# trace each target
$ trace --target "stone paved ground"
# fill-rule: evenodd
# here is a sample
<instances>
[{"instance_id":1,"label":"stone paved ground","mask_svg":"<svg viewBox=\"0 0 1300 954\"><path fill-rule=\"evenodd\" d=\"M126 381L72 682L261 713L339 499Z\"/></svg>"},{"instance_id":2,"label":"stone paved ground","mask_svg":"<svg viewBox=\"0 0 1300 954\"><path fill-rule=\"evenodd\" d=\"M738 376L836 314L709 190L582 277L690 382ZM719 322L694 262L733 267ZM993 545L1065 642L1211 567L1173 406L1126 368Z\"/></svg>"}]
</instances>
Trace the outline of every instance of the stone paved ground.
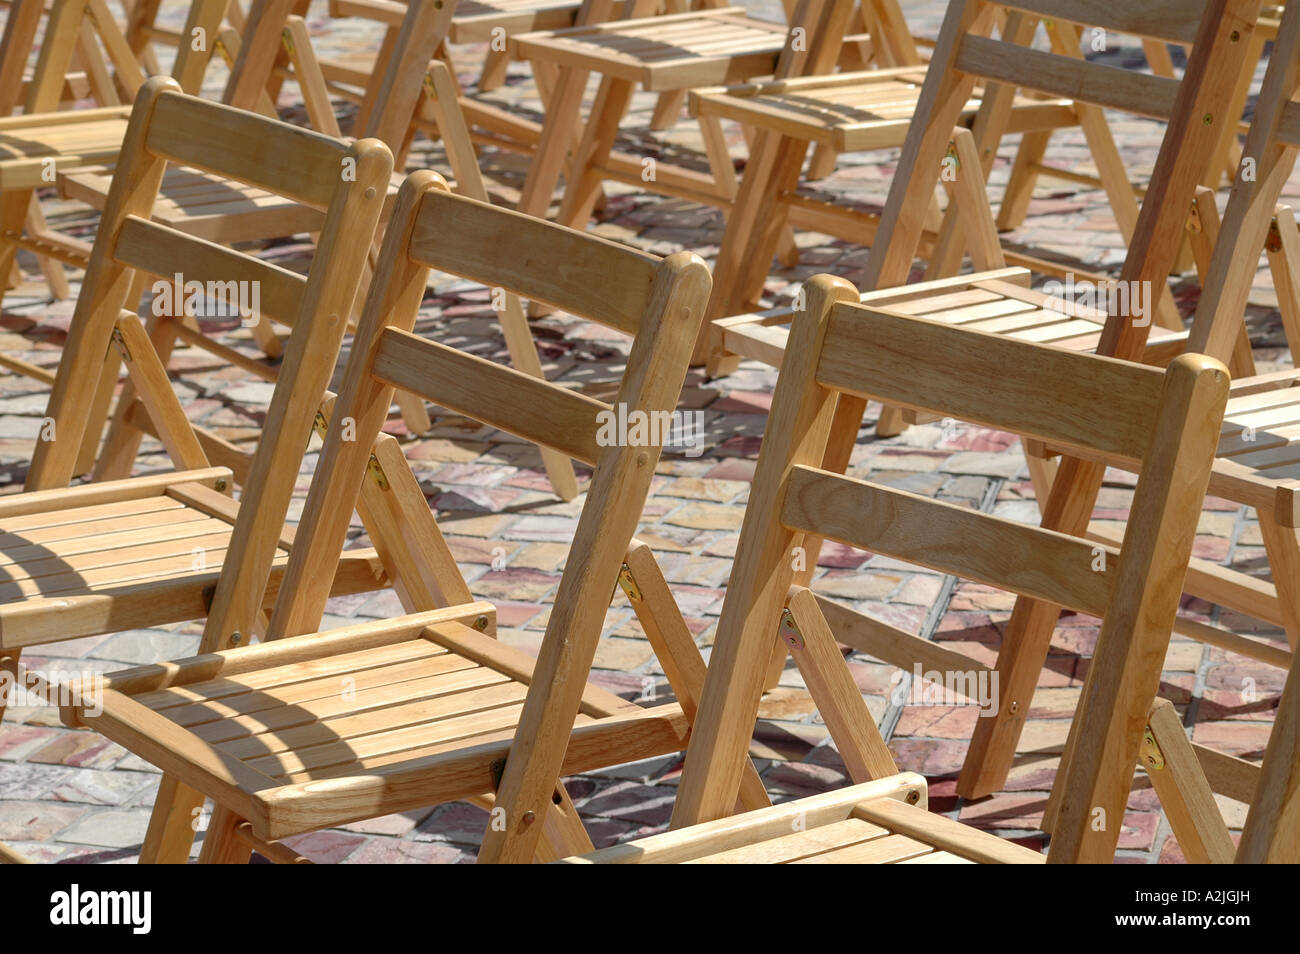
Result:
<instances>
[{"instance_id":1,"label":"stone paved ground","mask_svg":"<svg viewBox=\"0 0 1300 954\"><path fill-rule=\"evenodd\" d=\"M444 414L431 432L406 444L414 467L476 594L499 603L502 640L531 652L537 650L581 502L561 503L549 493L533 447ZM159 778L153 767L90 732L64 729L51 709L17 708L0 725L0 837L37 861L130 862L138 850ZM776 374L746 363L735 375L712 382L692 372L682 406L707 412L708 445L702 457L665 456L638 535L653 546L701 648L709 652ZM912 677L856 653L849 663L901 767L928 776L933 809L1037 847L1045 842L1038 825L1096 633L1095 621L1071 615L1061 621L1006 791L976 803L957 798L953 783L977 716L971 705L917 705L906 702ZM1017 519L1037 519L1017 440L974 427L919 426L890 441L873 437L873 410L859 438L852 472L886 484ZM816 587L835 598L991 662L1012 601L1005 594L835 546L823 552ZM1163 689L1185 713L1196 740L1249 756L1261 754L1282 674L1240 657L1176 637L1166 658ZM477 808L455 804L352 825L293 840L302 854L321 862L470 861L487 816ZM752 753L774 798L784 799L844 785L844 768L794 666L788 664L778 688L765 698ZM670 755L566 781L599 846L658 831L668 820L681 761ZM1024 227L1007 241L1049 249L1098 269L1119 263L1124 248L1100 193L1044 181ZM711 260L722 232L718 212L612 185L596 231L656 252L691 249ZM269 389L183 349L174 362L190 418L239 440L256 440ZM184 655L198 646L198 624L60 642L25 658L30 667L102 671ZM625 344L596 326L560 316L540 320L536 329L550 377L588 388L618 373ZM596 681L628 697L669 695L661 670L621 594L613 601L596 661ZM420 332L500 360L505 353L483 291L445 280L433 290L422 313ZM50 301L33 281L5 297L0 348L50 367L56 362L73 303ZM19 489L46 400L45 389L20 377L0 376L0 484ZM1265 572L1254 512L1209 500L1195 549L1200 557ZM1178 861L1181 856L1146 779L1139 779L1124 822L1120 857L1129 862ZM773 273L768 288L775 301L820 270L856 276L865 249L820 235L800 233L801 263ZM879 204L893 172L892 154L844 156L836 174L816 187L848 203ZM1261 271L1248 316L1257 360L1264 371L1288 359L1269 277ZM1140 175L1151 169L1161 130L1155 123L1116 118L1114 127L1125 162ZM324 56L354 56L374 46L375 32L330 25L321 2L310 20ZM398 613L392 592L333 600L327 626ZM517 157L488 153L483 164L505 201L516 197L525 167ZM516 66L494 99L528 113L538 109L526 67ZM1131 499L1131 480L1113 473L1100 502L1105 520L1123 521ZM933 37L943 8L940 0L903 0L916 31ZM1080 135L1061 134L1049 159L1077 171L1090 162ZM642 95L624 132L631 146L653 147L644 125L652 102ZM1285 644L1281 635L1200 603L1193 611ZM52 203L57 223L93 234L93 218L82 208ZM689 121L661 137L674 151L699 145ZM280 262L301 264L308 249L299 242L280 242L269 252ZM991 184L995 197L1006 180L1015 140L1004 144ZM481 50L456 49L464 80L470 81ZM413 161L443 168L441 148L424 143ZM1193 309L1198 291L1190 278L1176 287L1185 314ZM290 84L280 104L288 115L303 113ZM296 514L315 462L314 448L304 465ZM1244 821L1244 805L1223 803L1234 828ZM167 0L164 13L175 23L184 12L179 0ZM139 468L164 464L154 445ZM747 5L774 13L780 6L769 0Z\"/></svg>"}]
</instances>

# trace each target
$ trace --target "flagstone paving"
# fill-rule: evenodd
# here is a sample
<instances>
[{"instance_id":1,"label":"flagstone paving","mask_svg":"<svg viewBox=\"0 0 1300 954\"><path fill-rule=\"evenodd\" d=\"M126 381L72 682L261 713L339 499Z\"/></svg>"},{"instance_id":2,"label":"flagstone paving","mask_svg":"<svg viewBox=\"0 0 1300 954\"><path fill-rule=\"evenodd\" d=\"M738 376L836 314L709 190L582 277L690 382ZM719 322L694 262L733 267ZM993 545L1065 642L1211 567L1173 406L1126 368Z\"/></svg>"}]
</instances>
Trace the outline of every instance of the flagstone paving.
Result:
<instances>
[{"instance_id":1,"label":"flagstone paving","mask_svg":"<svg viewBox=\"0 0 1300 954\"><path fill-rule=\"evenodd\" d=\"M536 653L581 504L552 496L533 446L444 413L427 435L409 436L395 416L392 423L476 595L498 601L502 641ZM942 699L912 677L859 653L848 654L850 667L901 768L928 776L932 809L1038 848L1046 843L1038 827L1097 633L1096 620L1063 616L1004 792L974 803L955 795L955 780L979 711L967 699ZM701 457L669 451L660 465L639 536L654 548L692 632L707 656L723 598L776 374L747 362L726 379L690 374L681 407L703 411L708 436ZM63 728L53 708L11 707L0 729L0 838L38 862L131 862L136 856L160 776L149 764L90 732ZM895 439L874 438L874 406L859 436L850 471L882 483L1019 520L1035 521L1037 514L1018 442L1008 435L949 422L914 427ZM827 546L821 556L815 587L836 599L992 664L1012 600L1006 594L838 546ZM1278 670L1175 636L1165 662L1162 692L1178 704L1196 739L1251 758L1261 755L1282 681ZM290 839L303 855L320 862L469 862L488 817L479 807L451 804ZM783 800L844 785L845 770L793 664L787 664L778 688L765 697L751 752L772 796ZM565 780L598 846L665 828L681 768L680 756L665 756ZM1043 179L1026 222L1008 241L1047 249L1092 268L1115 267L1125 250L1101 193ZM719 212L611 185L593 231L661 254L688 248L712 260L724 226ZM235 440L255 441L270 390L183 348L172 361L189 417ZM28 667L99 672L183 655L197 648L200 625L187 624L55 643L24 656ZM539 319L535 326L548 377L590 389L619 373L626 342L597 326L561 315ZM614 595L596 662L595 681L630 699L663 701L672 693L622 593ZM431 289L418 331L500 361L506 353L483 290L445 279ZM74 303L52 302L34 279L5 297L0 348L49 367L56 363ZM45 387L5 374L0 377L0 487L18 491L45 408ZM1195 547L1204 558L1267 573L1254 512L1210 499ZM1147 782L1140 776L1125 817L1119 857L1128 862L1179 861L1182 856ZM856 277L866 250L822 235L800 232L801 264L774 268L766 291L776 303L821 270ZM896 159L887 153L846 156L816 191L865 207L882 204ZM1265 371L1289 361L1270 277L1260 270L1248 317L1257 363ZM361 57L378 44L378 31L330 23L318 1L309 21L321 55ZM1153 167L1161 130L1155 123L1123 118L1113 124L1125 163L1140 176ZM391 591L331 600L326 627L400 612ZM498 197L515 199L527 168L521 157L487 152L482 161ZM534 115L539 109L527 66L516 64L493 100ZM1101 500L1102 518L1122 522L1132 498L1132 478L1112 472ZM653 99L639 94L623 133L628 148L655 148L646 126ZM902 0L916 33L934 37L944 8L940 0ZM1089 168L1081 135L1058 135L1048 160L1075 171ZM1186 610L1286 644L1282 634L1191 599ZM48 211L55 223L93 236L94 218L85 209L53 200ZM301 240L285 240L267 252L284 265L300 267L311 249ZM675 153L700 145L689 120L657 138ZM1005 183L1016 140L1007 140L991 177L995 198ZM440 146L421 142L410 164L445 168ZM456 48L461 79L472 84L481 50ZM1185 315L1196 306L1195 276L1183 276L1175 291ZM314 446L307 455L291 518L296 520L317 458ZM291 83L279 103L287 117L304 115ZM166 466L156 444L146 444L140 470ZM1244 823L1244 806L1224 800L1221 805L1236 830ZM176 0L165 0L164 19L179 24L185 8ZM775 0L745 4L772 17L780 14ZM1118 47L1108 57L1138 56L1135 47ZM219 93L222 77L215 67L207 87ZM735 157L744 159L742 139L733 135ZM358 521L351 543L366 542Z\"/></svg>"}]
</instances>

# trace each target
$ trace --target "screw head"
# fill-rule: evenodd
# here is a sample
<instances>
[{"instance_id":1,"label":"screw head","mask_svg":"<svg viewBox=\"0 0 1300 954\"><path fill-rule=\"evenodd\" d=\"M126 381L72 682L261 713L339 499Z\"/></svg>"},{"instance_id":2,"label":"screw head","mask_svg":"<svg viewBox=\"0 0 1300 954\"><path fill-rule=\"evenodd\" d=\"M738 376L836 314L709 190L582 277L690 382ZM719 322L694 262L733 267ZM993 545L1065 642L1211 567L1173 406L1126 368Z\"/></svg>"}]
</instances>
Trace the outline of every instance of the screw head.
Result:
<instances>
[{"instance_id":1,"label":"screw head","mask_svg":"<svg viewBox=\"0 0 1300 954\"><path fill-rule=\"evenodd\" d=\"M1206 113L1203 118L1203 123L1205 126L1209 126L1213 125L1213 119L1212 114Z\"/></svg>"},{"instance_id":2,"label":"screw head","mask_svg":"<svg viewBox=\"0 0 1300 954\"><path fill-rule=\"evenodd\" d=\"M1236 30L1233 30L1230 35L1230 42L1238 42L1240 38L1240 32Z\"/></svg>"},{"instance_id":3,"label":"screw head","mask_svg":"<svg viewBox=\"0 0 1300 954\"><path fill-rule=\"evenodd\" d=\"M231 635L229 641L233 645L239 645L242 641L242 634L238 631L234 631Z\"/></svg>"},{"instance_id":4,"label":"screw head","mask_svg":"<svg viewBox=\"0 0 1300 954\"><path fill-rule=\"evenodd\" d=\"M474 630L483 631L488 627L489 621L488 617L485 615L481 615L475 619L473 626Z\"/></svg>"},{"instance_id":5,"label":"screw head","mask_svg":"<svg viewBox=\"0 0 1300 954\"><path fill-rule=\"evenodd\" d=\"M523 814L522 821L525 826L533 824L536 819L536 815L534 811L529 810Z\"/></svg>"},{"instance_id":6,"label":"screw head","mask_svg":"<svg viewBox=\"0 0 1300 954\"><path fill-rule=\"evenodd\" d=\"M906 801L909 804L917 804L920 799L919 793L915 791L907 792Z\"/></svg>"}]
</instances>

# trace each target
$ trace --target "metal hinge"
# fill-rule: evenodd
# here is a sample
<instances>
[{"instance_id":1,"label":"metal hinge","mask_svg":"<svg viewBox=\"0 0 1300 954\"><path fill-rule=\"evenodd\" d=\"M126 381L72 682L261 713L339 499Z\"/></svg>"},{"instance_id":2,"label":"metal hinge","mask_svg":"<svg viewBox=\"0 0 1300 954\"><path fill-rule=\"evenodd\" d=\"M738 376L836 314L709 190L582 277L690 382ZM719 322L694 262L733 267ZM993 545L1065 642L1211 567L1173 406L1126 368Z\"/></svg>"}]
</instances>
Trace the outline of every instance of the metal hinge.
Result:
<instances>
[{"instance_id":1,"label":"metal hinge","mask_svg":"<svg viewBox=\"0 0 1300 954\"><path fill-rule=\"evenodd\" d=\"M783 608L779 628L779 636L785 643L793 649L803 649L805 645L804 637L795 620L789 608Z\"/></svg>"},{"instance_id":2,"label":"metal hinge","mask_svg":"<svg viewBox=\"0 0 1300 954\"><path fill-rule=\"evenodd\" d=\"M116 345L123 357L128 362L132 362L132 356L119 327L114 327L111 336L111 344Z\"/></svg>"},{"instance_id":3,"label":"metal hinge","mask_svg":"<svg viewBox=\"0 0 1300 954\"><path fill-rule=\"evenodd\" d=\"M1278 222L1275 216L1270 223L1269 229L1266 240L1266 249L1270 252L1279 252L1282 248L1282 241Z\"/></svg>"},{"instance_id":4,"label":"metal hinge","mask_svg":"<svg viewBox=\"0 0 1300 954\"><path fill-rule=\"evenodd\" d=\"M618 577L618 583L630 601L642 601L642 595L631 572L630 568L627 563L623 563Z\"/></svg>"},{"instance_id":5,"label":"metal hinge","mask_svg":"<svg viewBox=\"0 0 1300 954\"><path fill-rule=\"evenodd\" d=\"M1141 759L1144 766L1150 770L1159 770L1165 767L1165 759L1151 729L1148 725L1144 730Z\"/></svg>"},{"instance_id":6,"label":"metal hinge","mask_svg":"<svg viewBox=\"0 0 1300 954\"><path fill-rule=\"evenodd\" d=\"M369 457L367 467L367 471L371 478L374 480L381 490L389 490L389 483L381 465L376 456L372 453Z\"/></svg>"}]
</instances>

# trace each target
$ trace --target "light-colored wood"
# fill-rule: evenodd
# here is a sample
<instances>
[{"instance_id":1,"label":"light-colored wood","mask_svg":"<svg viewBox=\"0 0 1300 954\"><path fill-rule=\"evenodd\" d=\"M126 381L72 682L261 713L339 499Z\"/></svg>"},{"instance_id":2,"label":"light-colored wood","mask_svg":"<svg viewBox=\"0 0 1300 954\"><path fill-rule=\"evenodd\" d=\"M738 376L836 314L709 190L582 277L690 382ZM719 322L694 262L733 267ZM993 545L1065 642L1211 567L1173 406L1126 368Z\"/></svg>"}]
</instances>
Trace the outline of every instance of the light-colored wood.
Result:
<instances>
[{"instance_id":1,"label":"light-colored wood","mask_svg":"<svg viewBox=\"0 0 1300 954\"><path fill-rule=\"evenodd\" d=\"M178 94L174 80L154 79L144 85L132 117L47 413L56 424L58 439L38 444L29 474L26 508L42 502L42 495L86 502L86 491L56 490L70 479L92 406L84 381L97 379L113 331L122 336L146 406L161 413L157 425L181 466L207 461L179 407L149 338L134 317L120 323L121 306L132 281L132 272L117 256L120 237L147 235L149 214L168 157L185 162L200 156L205 167L259 182L258 154L283 156L283 164L264 167L270 185L286 182L288 164L298 163L290 194L327 206L319 253L298 298L280 386L273 395L265 426L269 439L258 444L228 541L203 553L203 560L172 568L143 542L135 548L140 558L125 578L113 569L81 571L67 600L42 598L5 608L5 635L23 641L24 626L45 634L54 615L64 627L58 639L87 634L72 627L74 600L82 600L85 619L99 614L95 599L108 600L105 615L110 621L170 614L174 623L206 614L209 648L255 633L273 568L283 564L281 530L319 400L324 396L367 251L354 235L374 232L391 172L391 155L383 145L368 139L349 145L246 113ZM192 831L169 821L149 841L160 857L184 858ZM226 146L200 150L194 144L217 129L230 139ZM211 247L182 235L178 247L206 248L207 264L212 264ZM169 785L179 802L193 802L184 785ZM355 180L340 175L348 162L355 166ZM172 589L166 600L160 600L159 583ZM252 281L271 273L254 269ZM139 227L126 229L133 216ZM149 248L137 241L136 253Z\"/></svg>"},{"instance_id":2,"label":"light-colored wood","mask_svg":"<svg viewBox=\"0 0 1300 954\"><path fill-rule=\"evenodd\" d=\"M716 864L883 863L930 859L946 863L964 862L1034 864L1046 860L1040 854L925 810L924 784L914 787L908 783L918 776L895 773L883 779L851 786L842 790L646 838L563 860L567 863L689 863Z\"/></svg>"},{"instance_id":3,"label":"light-colored wood","mask_svg":"<svg viewBox=\"0 0 1300 954\"><path fill-rule=\"evenodd\" d=\"M1174 835L1187 861L1194 864L1227 863L1232 861L1235 848L1223 819L1173 705L1164 699L1157 699L1149 712L1147 730L1154 744L1144 742L1142 764L1155 789Z\"/></svg>"},{"instance_id":4,"label":"light-colored wood","mask_svg":"<svg viewBox=\"0 0 1300 954\"><path fill-rule=\"evenodd\" d=\"M447 799L481 796L495 788L492 813L503 812L507 829L489 828L481 858L527 859L590 846L557 779L565 772L681 749L688 723L680 705L643 709L584 682L606 611L663 441L595 440L601 424L593 412L584 424L597 466L575 543L586 556L562 577L550 631L538 661L491 638L494 616L478 611L455 567L395 441L379 437L393 395L392 368L425 365L422 387L439 405L454 406L457 383L469 372L502 418L523 416L538 401L564 402L572 393L521 372L490 381L472 358L409 336L431 267L443 268L438 246L416 241L431 221L466 222L466 234L502 234L519 215L449 194L438 176L424 171L409 178L400 191L341 392L333 403L324 450L299 528L290 542L289 566L266 632L272 641L245 654L235 650L110 679L110 685L135 690L121 712L140 723L140 708L173 727L147 755L182 780L156 808L152 829L177 837L176 815L192 807L194 787L249 824L254 838L265 840ZM708 294L708 272L696 257L681 253L657 264L636 316L623 316L606 301L598 309L637 331L616 405L641 413L668 415L684 381L688 352ZM329 592L317 572L336 564L354 505L368 528L408 610L443 602L464 622L421 626L419 642L395 643L396 633L429 617L426 613L352 631L279 639L315 628ZM642 257L611 258L607 245L543 224L542 240L571 249L580 261L627 261L626 279L640 282ZM400 675L361 685L355 696L315 695L310 681L365 673L390 664L405 667ZM555 287L549 259L517 265L519 292ZM670 666L703 681L698 649L673 636L665 651L687 655ZM481 264L444 245L445 254L469 275L493 266L496 249L484 244ZM239 763L240 778L208 759L189 765L196 752L210 748ZM208 621L234 618L234 604L222 606L224 573ZM590 299L576 276L572 295L555 295L566 308ZM108 720L95 720L112 736L124 722L116 707ZM381 639L397 656L381 663L372 641ZM180 849L159 834L160 856L177 857ZM278 651L295 654L288 666L274 666ZM209 852L216 858L230 839L223 834ZM236 524L237 533L249 506L246 489ZM756 775L752 803L766 799ZM394 341L411 347L404 357L394 357ZM610 302L636 301L636 295L615 293ZM232 717L212 719L212 704ZM94 717L74 709L70 719Z\"/></svg>"},{"instance_id":5,"label":"light-colored wood","mask_svg":"<svg viewBox=\"0 0 1300 954\"><path fill-rule=\"evenodd\" d=\"M794 554L811 537L825 537L991 584L1031 598L1036 590L1060 587L1051 603L1095 602L1088 612L1104 619L1099 654L1130 641L1163 658L1199 511L1228 392L1228 373L1213 359L1183 355L1164 372L1138 365L1020 342L1025 351L1012 361L993 358L1011 339L866 306L845 281L821 275L806 286L809 310L796 316L762 449L672 822L676 829L725 816L735 796L739 767L757 711L768 642L779 623L853 778L883 749L814 596L803 587L793 590L780 621L786 589L795 576ZM1133 514L1119 554L1043 528L1005 524L989 515L917 498L823 470L839 390L888 403L912 403L917 381L939 381L923 399L931 410L1003 428L1000 417L1024 415L1021 405L987 383L1008 376L992 369L1015 367L1015 382L1036 382L1032 430L1074 431L1076 443L1123 441L1143 460ZM1100 380L1115 374L1107 399L1090 407L1094 432L1084 435L1074 413L1060 413L1050 405L1071 400L1054 382ZM1094 700L1079 719L1108 717L1124 695ZM896 660L910 644L883 626L887 655ZM1070 777L1084 769L1088 747L1080 742L1070 763ZM1136 754L1136 740L1120 790L1111 798L1126 798ZM871 859L883 845L839 854ZM1099 671L1096 660L1087 685L1095 694ZM1108 812L1122 818L1123 800ZM1061 856L1059 827L1052 848ZM1030 579L1040 572L1051 584ZM1004 688L998 706L1009 705Z\"/></svg>"},{"instance_id":6,"label":"light-colored wood","mask_svg":"<svg viewBox=\"0 0 1300 954\"><path fill-rule=\"evenodd\" d=\"M671 831L605 849L590 857L564 859L568 863L645 863L666 864L687 862L712 854L787 835L799 830L813 829L845 821L861 801L886 798L904 800L910 797L922 808L926 804L926 781L917 774L903 773L878 780L747 813L723 818L686 829Z\"/></svg>"}]
</instances>

